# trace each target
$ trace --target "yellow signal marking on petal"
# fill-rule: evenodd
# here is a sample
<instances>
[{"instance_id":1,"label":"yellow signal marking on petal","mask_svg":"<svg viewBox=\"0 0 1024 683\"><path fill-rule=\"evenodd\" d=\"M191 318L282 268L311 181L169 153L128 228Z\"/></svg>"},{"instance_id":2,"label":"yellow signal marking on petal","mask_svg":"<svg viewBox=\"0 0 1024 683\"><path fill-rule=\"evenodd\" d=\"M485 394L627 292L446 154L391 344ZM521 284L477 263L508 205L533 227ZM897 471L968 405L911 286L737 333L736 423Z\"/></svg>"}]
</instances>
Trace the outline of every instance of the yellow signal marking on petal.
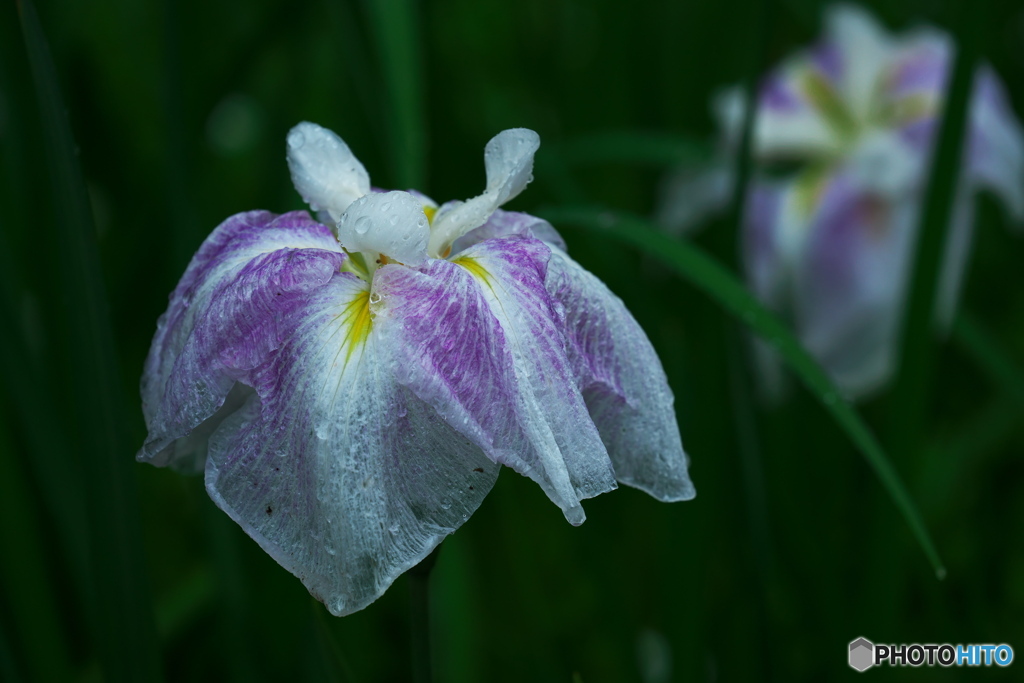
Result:
<instances>
[{"instance_id":1,"label":"yellow signal marking on petal","mask_svg":"<svg viewBox=\"0 0 1024 683\"><path fill-rule=\"evenodd\" d=\"M804 94L813 105L823 116L836 133L843 136L853 135L856 131L857 125L847 107L829 81L821 74L815 70L807 70L800 78L800 85Z\"/></svg>"},{"instance_id":2,"label":"yellow signal marking on petal","mask_svg":"<svg viewBox=\"0 0 1024 683\"><path fill-rule=\"evenodd\" d=\"M794 189L796 205L799 211L801 211L804 217L809 217L813 212L822 196L830 178L829 168L828 164L816 164L810 166L801 173L794 182Z\"/></svg>"},{"instance_id":3,"label":"yellow signal marking on petal","mask_svg":"<svg viewBox=\"0 0 1024 683\"><path fill-rule=\"evenodd\" d=\"M436 214L438 210L438 207L426 205L423 206L423 211L429 223L433 224L432 223Z\"/></svg>"},{"instance_id":4,"label":"yellow signal marking on petal","mask_svg":"<svg viewBox=\"0 0 1024 683\"><path fill-rule=\"evenodd\" d=\"M479 262L471 257L459 257L453 261L454 264L462 266L464 268L474 276L481 280L490 287L490 274Z\"/></svg>"},{"instance_id":5,"label":"yellow signal marking on petal","mask_svg":"<svg viewBox=\"0 0 1024 683\"><path fill-rule=\"evenodd\" d=\"M921 93L917 93L887 104L879 114L878 118L881 125L892 127L902 126L936 114L937 104L934 98Z\"/></svg>"},{"instance_id":6,"label":"yellow signal marking on petal","mask_svg":"<svg viewBox=\"0 0 1024 683\"><path fill-rule=\"evenodd\" d=\"M349 361L356 348L365 342L369 335L372 325L372 320L369 308L369 290L360 290L337 317L344 331L344 336L341 343L346 352L345 363Z\"/></svg>"}]
</instances>

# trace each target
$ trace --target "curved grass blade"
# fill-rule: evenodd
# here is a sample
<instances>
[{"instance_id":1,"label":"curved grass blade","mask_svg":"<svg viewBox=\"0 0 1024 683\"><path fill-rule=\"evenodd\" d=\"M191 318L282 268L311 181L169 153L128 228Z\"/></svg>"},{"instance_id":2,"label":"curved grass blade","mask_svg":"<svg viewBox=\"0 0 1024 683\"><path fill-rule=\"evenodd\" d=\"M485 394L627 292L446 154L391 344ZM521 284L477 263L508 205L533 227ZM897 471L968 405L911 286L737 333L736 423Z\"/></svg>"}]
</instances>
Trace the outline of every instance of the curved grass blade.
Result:
<instances>
[{"instance_id":1,"label":"curved grass blade","mask_svg":"<svg viewBox=\"0 0 1024 683\"><path fill-rule=\"evenodd\" d=\"M779 319L764 308L732 274L693 245L673 239L659 232L651 223L637 216L606 211L591 207L571 207L540 211L540 215L557 225L569 224L591 229L637 248L660 261L681 277L706 293L776 349L794 373L820 401L862 453L910 528L940 578L944 577L945 570L918 510L878 442L853 408L840 394L826 374Z\"/></svg>"},{"instance_id":2,"label":"curved grass blade","mask_svg":"<svg viewBox=\"0 0 1024 683\"><path fill-rule=\"evenodd\" d=\"M993 383L1015 399L1019 404L1024 404L1024 373L1014 359L1002 349L999 342L985 326L968 312L962 311L954 322L952 333L953 340L985 373Z\"/></svg>"},{"instance_id":3,"label":"curved grass blade","mask_svg":"<svg viewBox=\"0 0 1024 683\"><path fill-rule=\"evenodd\" d=\"M51 180L57 229L67 255L60 270L63 291L74 294L60 302L69 345L73 373L69 379L76 410L70 417L80 438L76 448L81 459L89 527L89 551L93 574L96 610L91 619L106 681L157 681L161 680L152 607L146 583L131 447L127 447L121 427L125 423L113 336L101 273L92 214L56 74L32 0L18 0L19 13L44 132L44 148Z\"/></svg>"},{"instance_id":4,"label":"curved grass blade","mask_svg":"<svg viewBox=\"0 0 1024 683\"><path fill-rule=\"evenodd\" d=\"M908 290L906 313L902 320L898 367L892 394L893 418L891 448L896 452L913 454L921 445L930 391L931 369L934 363L936 323L936 301L952 211L961 172L969 102L978 55L978 36L985 13L985 0L961 6L958 48L937 140L921 216Z\"/></svg>"}]
</instances>

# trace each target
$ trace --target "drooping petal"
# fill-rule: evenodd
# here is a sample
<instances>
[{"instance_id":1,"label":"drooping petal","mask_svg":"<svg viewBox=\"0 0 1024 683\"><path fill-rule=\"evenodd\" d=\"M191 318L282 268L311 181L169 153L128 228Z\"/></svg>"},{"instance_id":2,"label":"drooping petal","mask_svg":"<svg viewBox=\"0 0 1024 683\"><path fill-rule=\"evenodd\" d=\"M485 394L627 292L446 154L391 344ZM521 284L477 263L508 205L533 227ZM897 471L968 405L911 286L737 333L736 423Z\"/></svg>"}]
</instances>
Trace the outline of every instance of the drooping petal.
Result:
<instances>
[{"instance_id":1,"label":"drooping petal","mask_svg":"<svg viewBox=\"0 0 1024 683\"><path fill-rule=\"evenodd\" d=\"M143 411L150 434L138 457L159 466L170 464L186 468L202 466L207 439L213 428L245 398L239 395L228 397L235 379L201 369L204 363L223 363L242 350L254 348L251 338L270 339L271 333L255 329L274 322L253 317L246 308L254 297L268 298L280 307L287 307L299 293L324 284L346 258L328 228L311 220L304 211L277 216L268 212L256 211L232 216L223 223L204 241L170 298L168 310L161 316L145 366L141 387ZM230 319L238 325L221 329L222 321ZM241 344L240 350L232 350L232 343Z\"/></svg>"},{"instance_id":2,"label":"drooping petal","mask_svg":"<svg viewBox=\"0 0 1024 683\"><path fill-rule=\"evenodd\" d=\"M428 251L433 258L444 258L456 239L485 223L489 216L499 207L519 194L532 179L533 158L540 145L540 138L534 131L522 128L504 130L489 141L485 148L485 162L487 185L484 193L464 202L452 202L445 205L438 213L433 223Z\"/></svg>"},{"instance_id":3,"label":"drooping petal","mask_svg":"<svg viewBox=\"0 0 1024 683\"><path fill-rule=\"evenodd\" d=\"M370 311L370 295L366 283L347 273L335 273L328 283L310 292L287 311L266 308L259 313L268 317L282 315L277 324L278 347L237 381L253 388L243 408L225 420L210 439L205 482L212 499L285 568L295 574L336 616L360 610L381 595L396 577L416 564L473 513L495 481L498 467L443 420L433 409L395 381L394 343L375 328Z\"/></svg>"},{"instance_id":4,"label":"drooping petal","mask_svg":"<svg viewBox=\"0 0 1024 683\"><path fill-rule=\"evenodd\" d=\"M566 251L565 241L549 222L526 213L505 211L499 209L494 212L483 225L460 237L453 245L452 255L457 255L472 246L487 239L506 237L512 235L520 235L531 236L550 246Z\"/></svg>"},{"instance_id":5,"label":"drooping petal","mask_svg":"<svg viewBox=\"0 0 1024 683\"><path fill-rule=\"evenodd\" d=\"M300 214L279 217L254 212L230 219L207 240L175 293L151 351L143 386L150 436L139 457L159 465L188 457L190 447L206 455L206 484L211 497L273 557L294 574L337 615L359 610L380 595L396 576L417 563L474 511L495 480L498 467L442 420L433 409L395 381L392 348L373 328L368 284L338 269L345 258L325 227ZM306 248L287 248L289 242Z\"/></svg>"},{"instance_id":6,"label":"drooping petal","mask_svg":"<svg viewBox=\"0 0 1024 683\"><path fill-rule=\"evenodd\" d=\"M370 192L371 187L368 173L343 140L332 131L311 122L302 122L291 129L287 138L287 160L294 186L313 211L326 211L334 222L338 221L351 203Z\"/></svg>"},{"instance_id":7,"label":"drooping petal","mask_svg":"<svg viewBox=\"0 0 1024 683\"><path fill-rule=\"evenodd\" d=\"M389 335L403 360L395 365L401 381L490 457L537 482L573 525L586 519L579 501L615 488L615 478L608 455L575 381L556 313L543 283L549 248L531 237L512 236L481 242L462 253L454 262L431 260L419 270L387 266L377 271L374 287L381 297L376 323L382 334Z\"/></svg>"},{"instance_id":8,"label":"drooping petal","mask_svg":"<svg viewBox=\"0 0 1024 683\"><path fill-rule=\"evenodd\" d=\"M968 140L968 171L972 185L983 187L996 193L1006 204L1010 214L1017 223L1024 224L1024 129L1012 111L1004 89L992 69L986 65L979 69L976 78L970 109L970 134Z\"/></svg>"},{"instance_id":9,"label":"drooping petal","mask_svg":"<svg viewBox=\"0 0 1024 683\"><path fill-rule=\"evenodd\" d=\"M687 458L683 451L673 406L674 398L657 355L643 331L622 302L598 279L560 250L552 249L545 286L562 315L568 355L579 388L611 458L617 481L642 490L663 501L689 500L695 493L687 472Z\"/></svg>"},{"instance_id":10,"label":"drooping petal","mask_svg":"<svg viewBox=\"0 0 1024 683\"><path fill-rule=\"evenodd\" d=\"M863 190L847 175L839 175L830 183L821 207L813 219L804 255L793 271L794 315L799 337L808 350L829 372L841 390L852 397L860 397L877 388L890 376L894 365L899 322L904 309L908 265L919 216L919 192L889 201Z\"/></svg>"},{"instance_id":11,"label":"drooping petal","mask_svg":"<svg viewBox=\"0 0 1024 683\"><path fill-rule=\"evenodd\" d=\"M338 240L349 252L370 252L385 255L407 265L417 266L427 259L426 247L430 234L429 224L420 199L407 192L393 191L371 193L353 202L338 221Z\"/></svg>"}]
</instances>

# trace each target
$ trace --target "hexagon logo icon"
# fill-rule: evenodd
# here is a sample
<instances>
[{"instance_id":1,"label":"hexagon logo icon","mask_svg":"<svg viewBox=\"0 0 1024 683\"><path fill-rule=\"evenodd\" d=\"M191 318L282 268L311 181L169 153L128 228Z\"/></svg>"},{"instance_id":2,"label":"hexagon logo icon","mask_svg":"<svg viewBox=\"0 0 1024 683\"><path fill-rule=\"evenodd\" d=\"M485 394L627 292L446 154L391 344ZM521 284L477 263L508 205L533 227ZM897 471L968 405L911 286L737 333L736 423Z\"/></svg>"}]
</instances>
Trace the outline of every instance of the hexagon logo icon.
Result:
<instances>
[{"instance_id":1,"label":"hexagon logo icon","mask_svg":"<svg viewBox=\"0 0 1024 683\"><path fill-rule=\"evenodd\" d=\"M849 643L849 666L861 673L874 665L873 654L874 647L873 643L862 637L861 637Z\"/></svg>"}]
</instances>

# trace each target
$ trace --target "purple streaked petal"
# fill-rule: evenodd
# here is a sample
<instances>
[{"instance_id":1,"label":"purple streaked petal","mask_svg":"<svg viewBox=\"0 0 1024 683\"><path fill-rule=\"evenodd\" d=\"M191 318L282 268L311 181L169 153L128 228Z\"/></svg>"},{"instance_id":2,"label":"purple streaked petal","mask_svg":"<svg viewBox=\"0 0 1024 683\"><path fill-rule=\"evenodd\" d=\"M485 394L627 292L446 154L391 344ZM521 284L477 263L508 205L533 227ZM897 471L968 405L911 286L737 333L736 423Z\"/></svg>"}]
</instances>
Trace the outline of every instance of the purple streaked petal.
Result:
<instances>
[{"instance_id":1,"label":"purple streaked petal","mask_svg":"<svg viewBox=\"0 0 1024 683\"><path fill-rule=\"evenodd\" d=\"M526 213L505 211L498 208L483 225L458 239L453 246L453 256L458 254L471 246L488 239L499 238L515 235L531 236L549 245L565 251L566 245L562 237L549 222Z\"/></svg>"},{"instance_id":2,"label":"purple streaked petal","mask_svg":"<svg viewBox=\"0 0 1024 683\"><path fill-rule=\"evenodd\" d=\"M944 34L930 30L919 30L913 34L906 36L901 40L889 66L884 91L886 97L895 100L916 95L924 95L935 99L937 104L941 103L947 87L953 47L951 40Z\"/></svg>"},{"instance_id":3,"label":"purple streaked petal","mask_svg":"<svg viewBox=\"0 0 1024 683\"><path fill-rule=\"evenodd\" d=\"M203 243L170 298L169 308L160 318L142 378L143 411L150 434L138 457L162 466L179 460L182 466L194 455L201 461L211 424L188 440L189 435L221 409L243 365L255 361L241 358L243 354L258 355L276 343L273 323L256 315L256 307L266 305L285 311L301 293L325 284L346 258L328 228L311 220L304 211L279 216L258 211L235 215L220 225ZM186 367L196 369L195 375L184 372ZM235 350L229 344L242 344Z\"/></svg>"},{"instance_id":4,"label":"purple streaked petal","mask_svg":"<svg viewBox=\"0 0 1024 683\"><path fill-rule=\"evenodd\" d=\"M579 501L615 488L613 468L575 382L557 317L543 283L550 248L534 238L515 235L477 243L452 262L434 259L418 270L386 266L377 272L374 291L382 296L376 323L383 334L388 334L402 359L397 366L401 381L490 457L535 480L572 523L579 524L585 519Z\"/></svg>"},{"instance_id":5,"label":"purple streaked petal","mask_svg":"<svg viewBox=\"0 0 1024 683\"><path fill-rule=\"evenodd\" d=\"M427 405L396 381L393 343L371 322L367 284L348 274L335 272L327 283L307 292L282 312L269 305L260 314L274 318L281 343L261 363L245 372L238 382L252 388L243 407L223 421L210 438L205 480L210 497L278 562L293 574L337 616L360 610L381 595L396 577L416 564L475 511L495 480L498 468Z\"/></svg>"},{"instance_id":6,"label":"purple streaked petal","mask_svg":"<svg viewBox=\"0 0 1024 683\"><path fill-rule=\"evenodd\" d=\"M805 253L794 273L794 313L798 335L811 354L827 369L842 391L853 397L863 396L881 385L892 371L898 323L903 313L908 263L919 213L919 191L899 200L888 201L868 193L844 176L839 176L830 185L820 211L812 223Z\"/></svg>"},{"instance_id":7,"label":"purple streaked petal","mask_svg":"<svg viewBox=\"0 0 1024 683\"><path fill-rule=\"evenodd\" d=\"M561 251L552 249L545 286L562 313L568 355L578 386L610 456L618 482L643 490L663 502L693 499L695 492L687 472L687 458L683 450L673 407L674 398L657 355L643 331L621 301L598 279Z\"/></svg>"}]
</instances>

